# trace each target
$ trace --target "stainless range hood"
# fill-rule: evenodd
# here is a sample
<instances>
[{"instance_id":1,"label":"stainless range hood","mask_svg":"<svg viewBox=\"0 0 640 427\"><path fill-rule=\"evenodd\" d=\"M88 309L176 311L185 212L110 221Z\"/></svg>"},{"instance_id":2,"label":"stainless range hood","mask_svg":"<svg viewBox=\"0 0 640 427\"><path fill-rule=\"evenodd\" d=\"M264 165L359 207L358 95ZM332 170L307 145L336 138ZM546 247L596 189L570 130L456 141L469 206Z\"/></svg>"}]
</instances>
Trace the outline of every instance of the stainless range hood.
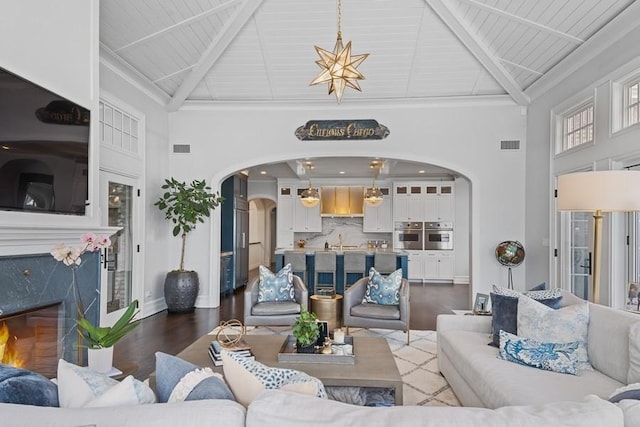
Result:
<instances>
[{"instance_id":1,"label":"stainless range hood","mask_svg":"<svg viewBox=\"0 0 640 427\"><path fill-rule=\"evenodd\" d=\"M364 186L333 186L331 187L321 187L321 216L328 217L344 216L347 217L362 217L364 213L363 209L364 199Z\"/></svg>"}]
</instances>

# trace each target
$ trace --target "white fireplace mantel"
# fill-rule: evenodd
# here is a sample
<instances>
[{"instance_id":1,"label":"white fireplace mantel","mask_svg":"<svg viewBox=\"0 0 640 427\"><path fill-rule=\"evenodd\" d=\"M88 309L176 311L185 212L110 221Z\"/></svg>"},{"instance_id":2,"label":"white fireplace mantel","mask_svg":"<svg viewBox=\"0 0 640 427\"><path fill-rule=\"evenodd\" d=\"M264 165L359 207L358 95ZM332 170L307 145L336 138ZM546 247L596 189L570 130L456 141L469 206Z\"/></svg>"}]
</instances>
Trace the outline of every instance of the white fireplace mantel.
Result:
<instances>
[{"instance_id":1,"label":"white fireplace mantel","mask_svg":"<svg viewBox=\"0 0 640 427\"><path fill-rule=\"evenodd\" d=\"M19 225L15 224L4 224L0 226L0 256L21 255L49 253L55 244L64 243L73 246L79 245L81 236L86 233L91 232L97 235L106 235L111 236L121 229L118 227L113 227L86 225L43 225L25 224Z\"/></svg>"}]
</instances>

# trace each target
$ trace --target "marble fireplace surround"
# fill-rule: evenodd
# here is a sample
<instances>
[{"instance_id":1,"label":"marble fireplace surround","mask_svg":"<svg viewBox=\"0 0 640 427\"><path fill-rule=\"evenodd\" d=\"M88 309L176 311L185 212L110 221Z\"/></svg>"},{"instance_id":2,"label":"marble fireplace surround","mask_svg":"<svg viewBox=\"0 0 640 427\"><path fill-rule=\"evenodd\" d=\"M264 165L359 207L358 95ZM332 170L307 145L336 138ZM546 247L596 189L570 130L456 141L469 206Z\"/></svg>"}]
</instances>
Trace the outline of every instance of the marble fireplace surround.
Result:
<instances>
[{"instance_id":1,"label":"marble fireplace surround","mask_svg":"<svg viewBox=\"0 0 640 427\"><path fill-rule=\"evenodd\" d=\"M86 350L79 352L76 346L78 336L76 326L75 300L72 289L72 273L69 267L55 260L49 253L52 247L62 242L75 247L80 245L80 236L87 232L112 236L119 229L115 227L77 226L41 226L27 225L23 226L9 225L1 225L0 230L0 318L33 308L54 303L61 303L63 322L61 349L61 358L74 363L83 363L86 358ZM99 318L100 296L100 252L83 254L77 276L80 292L85 308L85 316L96 325Z\"/></svg>"}]
</instances>

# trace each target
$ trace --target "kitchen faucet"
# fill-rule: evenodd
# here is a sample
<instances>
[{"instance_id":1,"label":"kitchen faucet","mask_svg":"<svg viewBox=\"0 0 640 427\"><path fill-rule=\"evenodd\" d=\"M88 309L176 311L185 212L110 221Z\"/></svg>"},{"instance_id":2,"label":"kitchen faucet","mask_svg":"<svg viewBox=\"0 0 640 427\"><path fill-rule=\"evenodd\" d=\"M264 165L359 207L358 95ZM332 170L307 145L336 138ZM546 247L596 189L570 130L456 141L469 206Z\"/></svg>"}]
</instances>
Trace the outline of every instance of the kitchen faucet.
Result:
<instances>
[{"instance_id":1,"label":"kitchen faucet","mask_svg":"<svg viewBox=\"0 0 640 427\"><path fill-rule=\"evenodd\" d=\"M343 237L341 233L340 232L338 236L339 239L339 243L340 251L343 251Z\"/></svg>"}]
</instances>

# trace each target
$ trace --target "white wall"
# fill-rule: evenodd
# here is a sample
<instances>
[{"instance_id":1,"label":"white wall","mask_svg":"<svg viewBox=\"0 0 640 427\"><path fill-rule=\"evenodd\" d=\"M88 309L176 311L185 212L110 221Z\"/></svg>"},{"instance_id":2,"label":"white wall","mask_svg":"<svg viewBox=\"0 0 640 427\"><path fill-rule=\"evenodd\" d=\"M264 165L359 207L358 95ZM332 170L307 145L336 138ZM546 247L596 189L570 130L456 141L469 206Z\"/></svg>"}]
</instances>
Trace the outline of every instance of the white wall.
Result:
<instances>
[{"instance_id":1,"label":"white wall","mask_svg":"<svg viewBox=\"0 0 640 427\"><path fill-rule=\"evenodd\" d=\"M123 102L144 114L144 120L146 131L144 136L145 148L143 166L135 172L142 173L142 196L145 213L144 220L144 241L140 242L143 254L144 272L144 286L143 315L149 315L166 308L164 297L164 279L167 272L179 267L179 255L180 239L171 235L172 226L164 218L164 214L152 205L161 195L161 186L166 178L172 176L168 156L169 148L168 114L160 104L115 71L108 61L102 61L100 69L100 84L102 92ZM134 164L132 160L123 165L123 172L127 172Z\"/></svg>"},{"instance_id":2,"label":"white wall","mask_svg":"<svg viewBox=\"0 0 640 427\"><path fill-rule=\"evenodd\" d=\"M470 181L472 190L471 269L473 291L487 293L493 283L506 285L506 272L493 257L496 244L506 239L516 239L526 244L524 233L524 150L508 152L499 150L501 139L519 139L526 148L525 133L526 118L522 109L508 101L476 102L445 102L400 106L338 105L329 107L280 106L270 108L263 106L219 106L204 110L188 107L169 115L171 143L191 144L191 155L170 155L171 169L179 179L209 177L215 189L231 173L252 165L288 159L342 155L346 157L363 155L410 160L438 165L460 172ZM391 129L389 137L380 141L298 141L294 135L295 129L310 119L338 119L342 118L363 119L373 118ZM191 266L201 274L201 295L197 303L202 306L217 306L219 302L218 287L218 264L212 261L219 257L219 228L207 223L194 232L188 243L189 248L202 248L190 258ZM525 267L514 270L514 281L523 283ZM211 221L219 224L219 211Z\"/></svg>"},{"instance_id":3,"label":"white wall","mask_svg":"<svg viewBox=\"0 0 640 427\"><path fill-rule=\"evenodd\" d=\"M63 3L44 0L7 0L2 2L2 9L0 16L0 66L90 110L93 116L97 112L98 90L98 0L67 0ZM99 221L97 205L98 182L94 173L89 177L89 205L85 217L16 212L0 212L0 223L44 226L66 226L82 228L98 225ZM98 158L96 146L92 143L90 157L90 171L97 172ZM92 141L97 139L97 127L93 119L91 129Z\"/></svg>"},{"instance_id":4,"label":"white wall","mask_svg":"<svg viewBox=\"0 0 640 427\"><path fill-rule=\"evenodd\" d=\"M551 205L553 190L553 177L559 174L594 165L599 169L617 159L635 155L640 149L640 129L611 134L610 125L610 80L623 75L635 68L640 69L640 28L635 20L636 27L629 32L620 26L616 28L618 40L614 39L605 45L600 46L601 50L596 55L591 51L580 51L570 57L562 67L557 72L565 77L545 88L541 95L534 98L528 109L527 136L526 220L527 252L525 262L527 266L527 281L531 286L550 277L551 284L556 285L553 266L555 262L552 252L555 247L552 227L555 207ZM551 110L575 96L588 93L594 96L596 101L595 122L595 145L574 152L568 155L552 156L551 137ZM604 253L603 266L607 266L608 259ZM609 287L603 279L603 287ZM634 6L637 16L639 8Z\"/></svg>"}]
</instances>

